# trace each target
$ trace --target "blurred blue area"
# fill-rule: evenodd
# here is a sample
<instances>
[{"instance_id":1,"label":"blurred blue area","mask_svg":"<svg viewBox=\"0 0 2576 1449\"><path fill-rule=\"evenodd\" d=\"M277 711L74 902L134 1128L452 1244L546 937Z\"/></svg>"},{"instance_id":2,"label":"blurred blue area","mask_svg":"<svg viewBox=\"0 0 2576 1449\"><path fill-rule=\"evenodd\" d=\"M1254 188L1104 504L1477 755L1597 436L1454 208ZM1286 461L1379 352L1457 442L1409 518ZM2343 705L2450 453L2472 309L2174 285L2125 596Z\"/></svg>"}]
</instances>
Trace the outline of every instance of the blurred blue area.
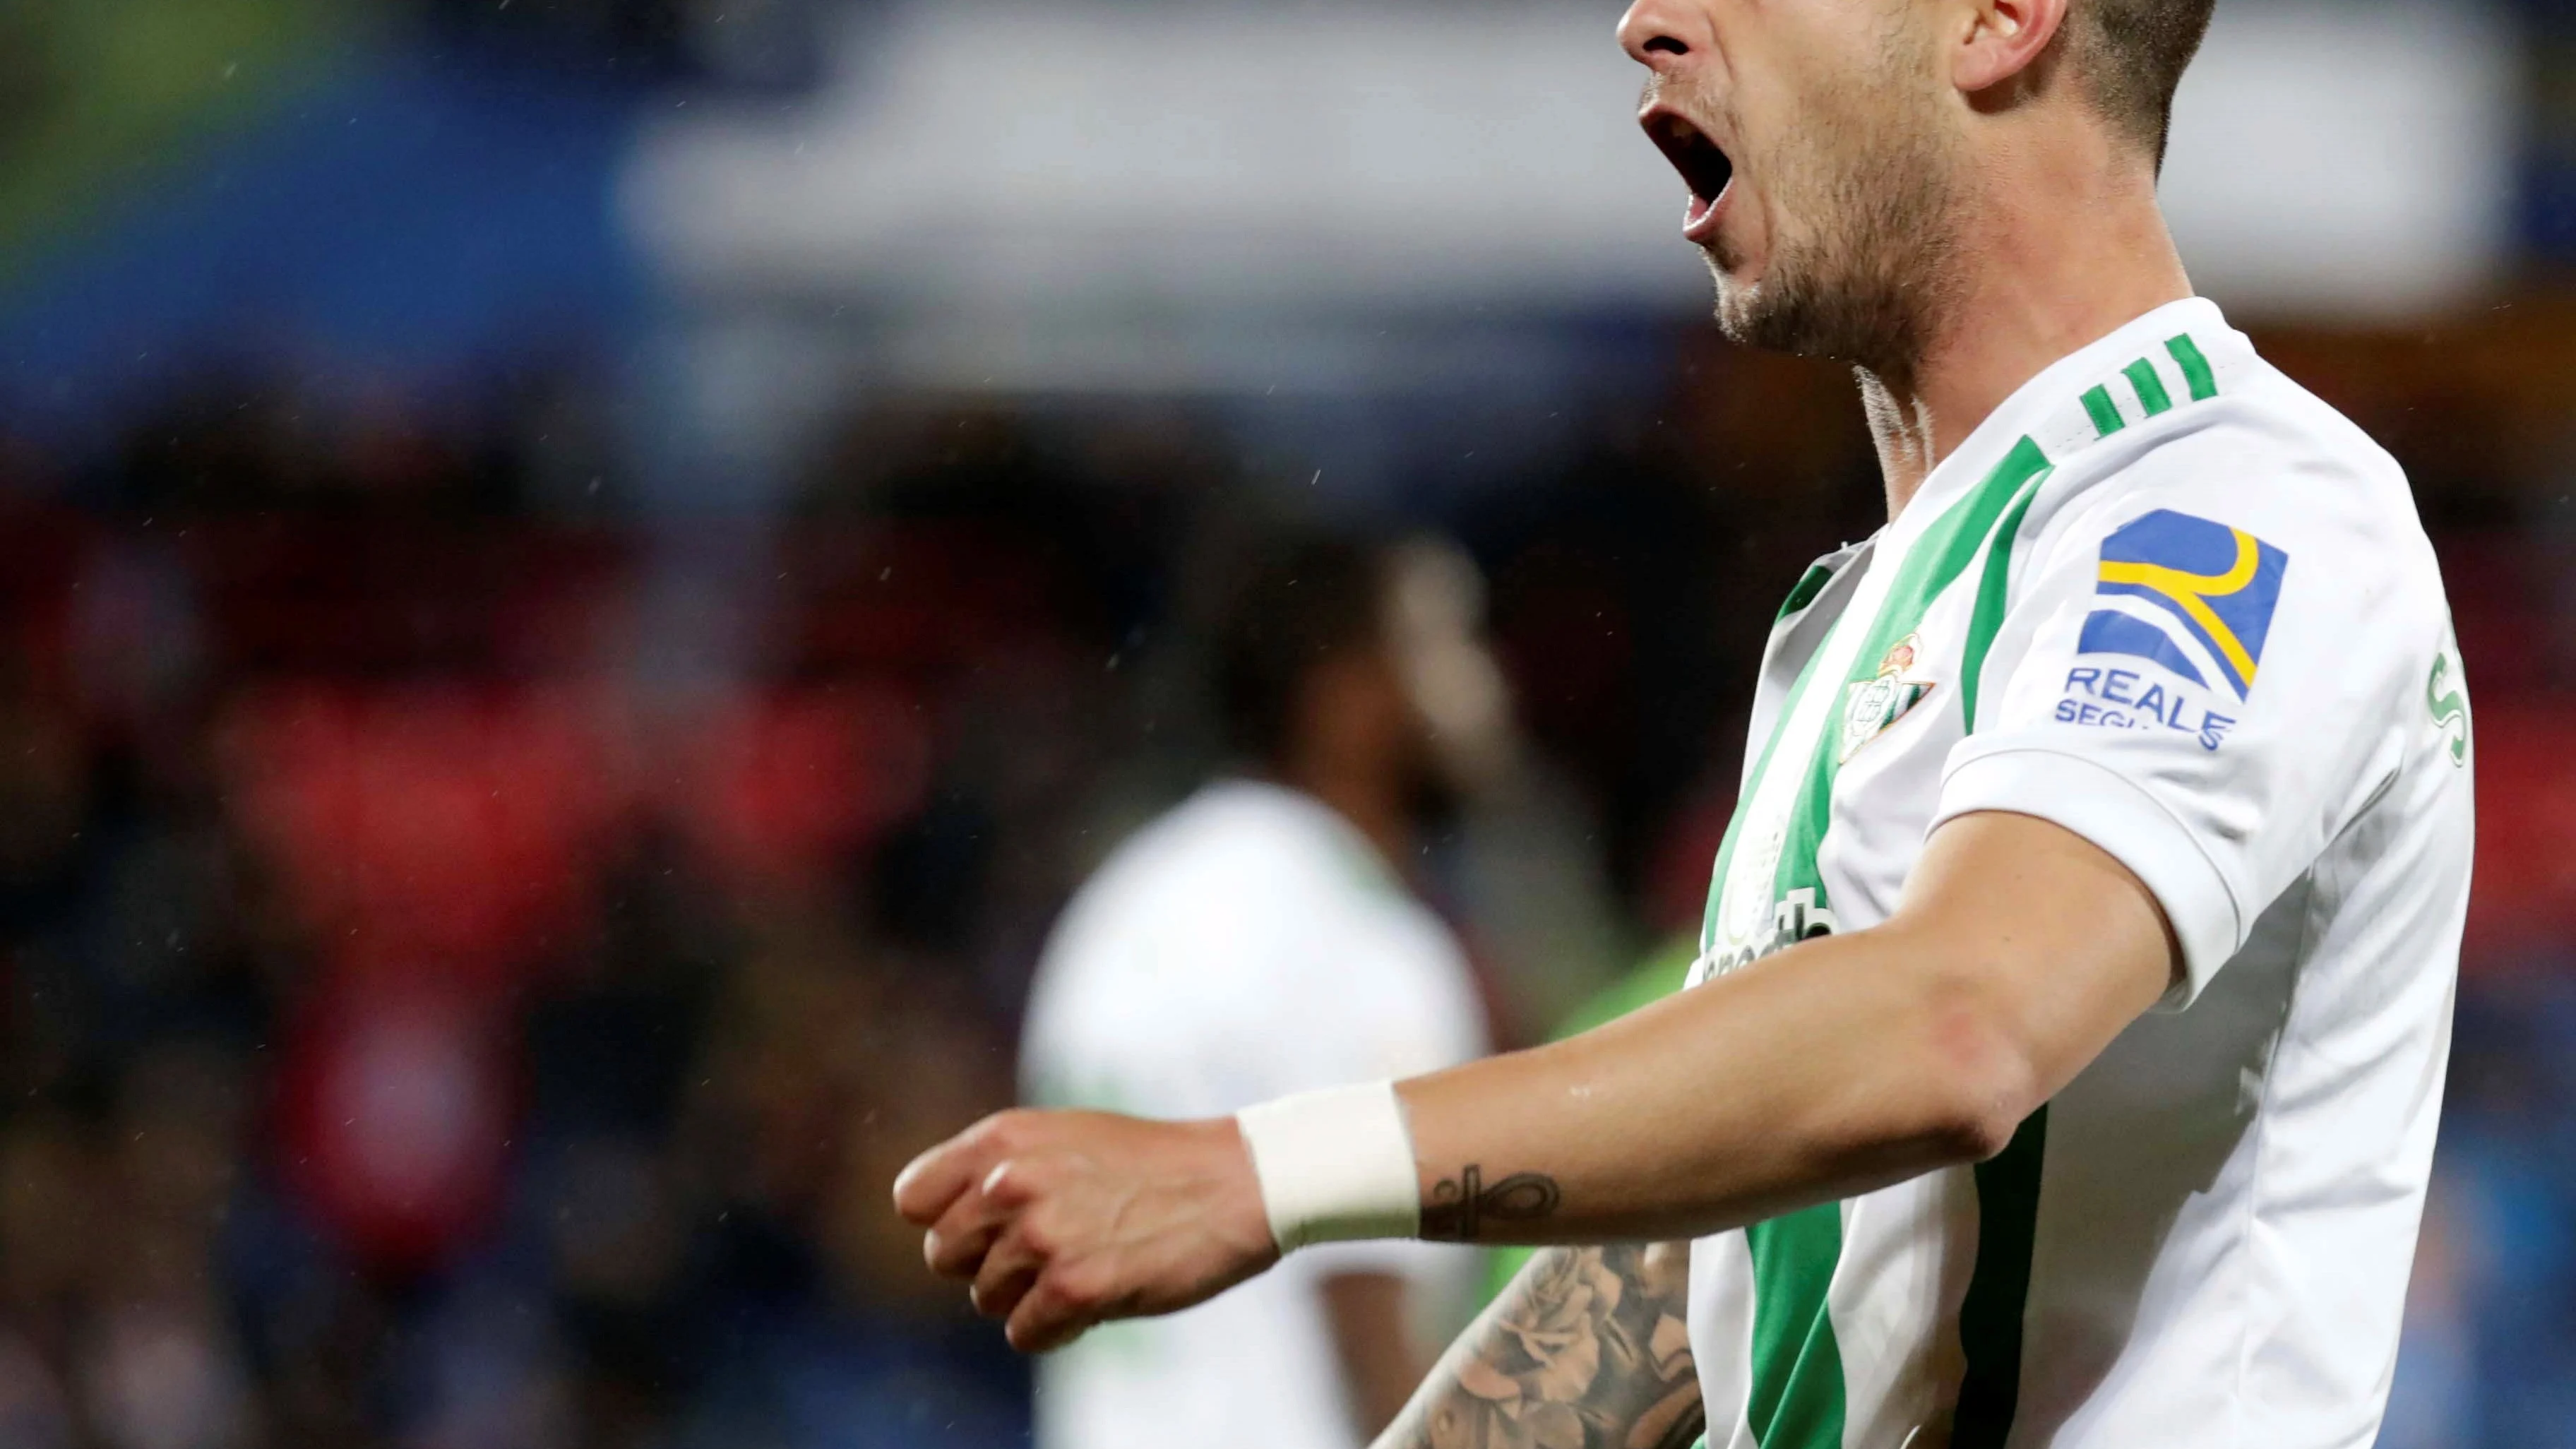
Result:
<instances>
[{"instance_id":1,"label":"blurred blue area","mask_svg":"<svg viewBox=\"0 0 2576 1449\"><path fill-rule=\"evenodd\" d=\"M347 54L253 123L218 135L152 169L146 190L115 200L79 234L51 239L19 267L0 296L0 411L15 432L44 441L76 439L209 367L256 366L301 377L325 391L383 385L435 391L552 347L613 349L644 300L637 261L613 214L613 185L645 95L632 84L420 40Z\"/></svg>"}]
</instances>

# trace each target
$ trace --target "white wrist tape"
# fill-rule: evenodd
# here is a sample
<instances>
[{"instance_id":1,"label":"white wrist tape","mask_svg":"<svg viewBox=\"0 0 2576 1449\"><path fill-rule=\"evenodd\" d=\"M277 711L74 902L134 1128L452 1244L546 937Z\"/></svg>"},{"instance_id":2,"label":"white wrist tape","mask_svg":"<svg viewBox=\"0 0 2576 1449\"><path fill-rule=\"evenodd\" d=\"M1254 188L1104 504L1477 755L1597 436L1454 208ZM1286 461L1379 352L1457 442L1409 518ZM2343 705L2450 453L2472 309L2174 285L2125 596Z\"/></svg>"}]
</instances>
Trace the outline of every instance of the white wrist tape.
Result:
<instances>
[{"instance_id":1,"label":"white wrist tape","mask_svg":"<svg viewBox=\"0 0 2576 1449\"><path fill-rule=\"evenodd\" d=\"M1299 1094L1244 1109L1236 1119L1253 1160L1272 1234L1283 1255L1315 1243L1415 1237L1420 1233L1420 1195L1410 1133L1392 1081Z\"/></svg>"}]
</instances>

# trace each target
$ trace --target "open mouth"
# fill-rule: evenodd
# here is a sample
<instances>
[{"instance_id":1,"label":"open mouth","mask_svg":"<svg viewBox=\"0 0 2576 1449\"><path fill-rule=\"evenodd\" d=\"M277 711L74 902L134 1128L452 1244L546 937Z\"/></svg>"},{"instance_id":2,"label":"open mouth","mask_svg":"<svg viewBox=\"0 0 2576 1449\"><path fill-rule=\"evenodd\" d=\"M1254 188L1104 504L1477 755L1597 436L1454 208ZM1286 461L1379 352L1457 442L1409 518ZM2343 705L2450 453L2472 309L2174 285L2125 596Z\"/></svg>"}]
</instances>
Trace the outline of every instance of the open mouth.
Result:
<instances>
[{"instance_id":1,"label":"open mouth","mask_svg":"<svg viewBox=\"0 0 2576 1449\"><path fill-rule=\"evenodd\" d=\"M1727 154L1699 128L1677 113L1659 108L1648 112L1641 120L1647 134L1682 176L1693 198L1685 228L1695 233L1715 211L1733 181L1734 166Z\"/></svg>"}]
</instances>

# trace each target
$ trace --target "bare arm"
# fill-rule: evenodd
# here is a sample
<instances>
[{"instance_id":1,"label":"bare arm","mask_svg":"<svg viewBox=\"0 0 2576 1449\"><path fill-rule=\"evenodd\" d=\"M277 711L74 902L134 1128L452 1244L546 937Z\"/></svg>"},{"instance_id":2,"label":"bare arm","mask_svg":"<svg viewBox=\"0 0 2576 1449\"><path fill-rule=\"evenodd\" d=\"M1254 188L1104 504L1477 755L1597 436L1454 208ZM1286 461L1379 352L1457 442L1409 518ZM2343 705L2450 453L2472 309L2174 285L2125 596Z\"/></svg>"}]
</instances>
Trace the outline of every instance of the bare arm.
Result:
<instances>
[{"instance_id":1,"label":"bare arm","mask_svg":"<svg viewBox=\"0 0 2576 1449\"><path fill-rule=\"evenodd\" d=\"M2168 988L2178 952L2153 895L2115 859L2063 828L2028 817L1981 813L1950 822L1930 841L1896 917L1874 930L1811 942L1579 1038L1402 1084L1422 1196L1424 1237L1491 1242L1602 1244L1694 1238L1990 1155ZM1019 1114L986 1123L918 1160L897 1185L897 1206L924 1227L932 1267L975 1282L975 1300L1022 1348L1050 1348L1103 1318L1188 1307L1274 1262L1258 1180L1233 1122L1150 1124L1088 1115Z\"/></svg>"},{"instance_id":2,"label":"bare arm","mask_svg":"<svg viewBox=\"0 0 2576 1449\"><path fill-rule=\"evenodd\" d=\"M1424 1193L1424 1237L1500 1243L1690 1239L1999 1153L2025 1118L2053 1096L2170 986L2177 958L2156 900L2119 862L2069 831L2025 816L1974 815L1950 824L1929 845L1898 915L1874 930L1816 940L1566 1042L1402 1083Z\"/></svg>"},{"instance_id":3,"label":"bare arm","mask_svg":"<svg viewBox=\"0 0 2576 1449\"><path fill-rule=\"evenodd\" d=\"M1354 1425L1360 1438L1374 1438L1393 1421L1425 1374L1427 1365L1417 1347L1408 1312L1408 1288L1403 1278L1393 1274L1352 1272L1326 1277L1319 1287Z\"/></svg>"},{"instance_id":4,"label":"bare arm","mask_svg":"<svg viewBox=\"0 0 2576 1449\"><path fill-rule=\"evenodd\" d=\"M1375 1449L1442 1449L1459 1444L1491 1449L1683 1449L1702 1431L1705 1421L1685 1326L1688 1246L1667 1244L1647 1247L1567 1248L1542 1253L1452 1348Z\"/></svg>"}]
</instances>

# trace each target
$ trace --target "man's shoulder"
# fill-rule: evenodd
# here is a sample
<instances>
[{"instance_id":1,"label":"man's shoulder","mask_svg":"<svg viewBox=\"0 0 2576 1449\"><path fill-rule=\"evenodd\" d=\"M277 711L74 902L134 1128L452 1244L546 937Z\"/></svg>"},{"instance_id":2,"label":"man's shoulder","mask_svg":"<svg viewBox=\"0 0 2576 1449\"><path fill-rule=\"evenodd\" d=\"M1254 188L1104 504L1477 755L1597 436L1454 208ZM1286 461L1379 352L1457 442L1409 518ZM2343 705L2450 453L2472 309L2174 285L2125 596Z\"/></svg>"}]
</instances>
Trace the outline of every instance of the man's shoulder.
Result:
<instances>
[{"instance_id":1,"label":"man's shoulder","mask_svg":"<svg viewBox=\"0 0 2576 1449\"><path fill-rule=\"evenodd\" d=\"M2273 365L2256 357L2239 371L2233 392L2214 400L2207 427L2215 442L2235 445L2248 453L2317 477L2354 479L2405 491L2404 469L2385 448L2337 408Z\"/></svg>"},{"instance_id":2,"label":"man's shoulder","mask_svg":"<svg viewBox=\"0 0 2576 1449\"><path fill-rule=\"evenodd\" d=\"M2340 676L2385 697L2421 684L2421 669L2448 626L2440 568L2400 465L2358 427L2284 374L2246 356L2219 395L2081 452L2043 487L2027 528L2034 545L2020 578L2048 576L2084 593L2091 609L2082 638L2102 642L2117 634L2151 643L2170 637L2219 648L2247 686L2256 663L2303 656L2332 661Z\"/></svg>"},{"instance_id":3,"label":"man's shoulder","mask_svg":"<svg viewBox=\"0 0 2576 1449\"><path fill-rule=\"evenodd\" d=\"M2035 523L2116 528L2163 510L2203 519L2352 568L2420 572L2431 565L2431 553L2403 469L2383 447L2331 405L2267 363L2247 356L2231 372L2220 394L2104 441L2071 459L2051 481Z\"/></svg>"},{"instance_id":4,"label":"man's shoulder","mask_svg":"<svg viewBox=\"0 0 2576 1449\"><path fill-rule=\"evenodd\" d=\"M1239 909L1252 897L1275 895L1294 884L1302 852L1298 834L1275 802L1229 784L1207 786L1136 828L1111 850L1077 892L1067 911L1067 922L1134 916L1158 917L1193 901L1223 899Z\"/></svg>"},{"instance_id":5,"label":"man's shoulder","mask_svg":"<svg viewBox=\"0 0 2576 1449\"><path fill-rule=\"evenodd\" d=\"M2070 470L2098 475L2127 472L2196 451L2227 447L2359 473L2402 477L2398 464L2375 440L2332 405L2246 347L2219 349L2217 360L2194 367L2193 395L2168 398L2148 385L2153 380L2142 361L2105 375L2130 390L2112 396L2108 382L2097 384L2051 419L2075 456L2063 461ZM2131 398L2139 392L2153 393L2156 404L2140 417Z\"/></svg>"},{"instance_id":6,"label":"man's shoulder","mask_svg":"<svg viewBox=\"0 0 2576 1449\"><path fill-rule=\"evenodd\" d=\"M1291 944L1331 932L1347 934L1373 925L1410 927L1423 910L1357 832L1314 799L1281 787L1249 781L1220 781L1205 788L1140 828L1113 850L1068 906L1059 935L1067 940L1163 931L1194 937L1211 956L1227 941Z\"/></svg>"},{"instance_id":7,"label":"man's shoulder","mask_svg":"<svg viewBox=\"0 0 2576 1449\"><path fill-rule=\"evenodd\" d=\"M1195 1031L1236 1014L1247 991L1273 973L1270 963L1297 945L1304 910L1295 853L1281 848L1280 834L1218 786L1202 790L1129 832L1071 895L1049 933L1032 986L1028 1028L1032 1052L1053 1059L1132 1054L1138 1013L1148 1013L1167 1029Z\"/></svg>"},{"instance_id":8,"label":"man's shoulder","mask_svg":"<svg viewBox=\"0 0 2576 1449\"><path fill-rule=\"evenodd\" d=\"M1367 845L1319 802L1276 786L1220 781L1149 822L1122 842L1069 902L1042 955L1030 1015L1032 1037L1060 1056L1108 1045L1130 1051L1136 1002L1150 1000L1158 1019L1200 1035L1256 1028L1265 1053L1298 1052L1337 1037L1415 1039L1428 1033L1442 1048L1406 1072L1449 1064L1468 1055L1481 1015L1463 951L1436 915L1412 896L1372 854L1358 863L1347 857Z\"/></svg>"}]
</instances>

